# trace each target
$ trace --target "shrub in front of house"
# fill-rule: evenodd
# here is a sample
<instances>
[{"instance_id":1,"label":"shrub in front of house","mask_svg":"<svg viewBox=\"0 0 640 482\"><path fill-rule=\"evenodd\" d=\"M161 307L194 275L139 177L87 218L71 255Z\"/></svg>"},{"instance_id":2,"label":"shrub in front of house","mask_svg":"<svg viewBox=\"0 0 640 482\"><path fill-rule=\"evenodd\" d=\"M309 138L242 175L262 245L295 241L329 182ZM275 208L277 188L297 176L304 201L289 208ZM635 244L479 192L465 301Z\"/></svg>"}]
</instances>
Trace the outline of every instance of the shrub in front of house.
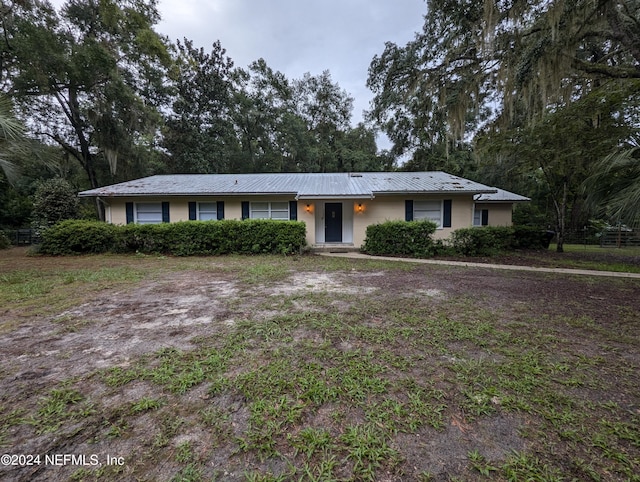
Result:
<instances>
[{"instance_id":1,"label":"shrub in front of house","mask_svg":"<svg viewBox=\"0 0 640 482\"><path fill-rule=\"evenodd\" d=\"M432 237L437 227L435 223L430 221L386 221L388 222L367 226L366 237L363 247L363 252L374 255L400 255L416 257L433 256L435 249L435 244Z\"/></svg>"},{"instance_id":2,"label":"shrub in front of house","mask_svg":"<svg viewBox=\"0 0 640 482\"><path fill-rule=\"evenodd\" d=\"M517 225L513 225L514 235L514 248L519 249L529 249L533 250L548 249L550 239L549 234L553 237L553 232L533 226Z\"/></svg>"},{"instance_id":3,"label":"shrub in front of house","mask_svg":"<svg viewBox=\"0 0 640 482\"><path fill-rule=\"evenodd\" d=\"M528 226L486 226L458 229L451 235L451 245L456 253L467 256L491 256L507 251L512 251L518 249L546 249L548 244L547 233L539 228Z\"/></svg>"},{"instance_id":4,"label":"shrub in front of house","mask_svg":"<svg viewBox=\"0 0 640 482\"><path fill-rule=\"evenodd\" d=\"M147 225L130 224L121 227L116 250L120 252L165 253L179 256L237 254L288 254L299 252L306 242L306 228L303 222L264 220L222 220L218 221L192 221Z\"/></svg>"},{"instance_id":5,"label":"shrub in front of house","mask_svg":"<svg viewBox=\"0 0 640 482\"><path fill-rule=\"evenodd\" d=\"M44 230L41 235L41 244L39 252L43 254L58 255L93 253L103 253L112 250L116 239L117 226L97 221L77 220L66 220L58 223Z\"/></svg>"},{"instance_id":6,"label":"shrub in front of house","mask_svg":"<svg viewBox=\"0 0 640 482\"><path fill-rule=\"evenodd\" d=\"M55 255L107 252L128 253L136 252L148 254L155 253L169 254L178 256L234 254L260 254L264 253L287 254L299 252L306 242L306 228L304 223L293 221L253 220L240 221L234 220L221 220L219 221L190 221L145 225L133 224L118 226L102 222L88 221L65 221L47 229L43 235L40 253Z\"/></svg>"},{"instance_id":7,"label":"shrub in front of house","mask_svg":"<svg viewBox=\"0 0 640 482\"><path fill-rule=\"evenodd\" d=\"M451 245L456 253L465 256L491 256L514 248L514 229L509 226L486 226L482 227L474 227L458 229L452 233L450 240Z\"/></svg>"}]
</instances>

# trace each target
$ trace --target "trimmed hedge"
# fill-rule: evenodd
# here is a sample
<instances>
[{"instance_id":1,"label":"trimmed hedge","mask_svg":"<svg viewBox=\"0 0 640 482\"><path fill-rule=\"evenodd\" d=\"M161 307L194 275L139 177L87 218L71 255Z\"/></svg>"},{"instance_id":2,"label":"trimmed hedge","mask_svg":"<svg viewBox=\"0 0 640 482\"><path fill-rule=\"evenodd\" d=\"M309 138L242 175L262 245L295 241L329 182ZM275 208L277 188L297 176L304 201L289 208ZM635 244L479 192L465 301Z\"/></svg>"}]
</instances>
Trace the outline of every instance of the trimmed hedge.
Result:
<instances>
[{"instance_id":1,"label":"trimmed hedge","mask_svg":"<svg viewBox=\"0 0 640 482\"><path fill-rule=\"evenodd\" d=\"M297 252L306 244L306 228L304 223L295 221L251 220L190 221L147 225L131 224L123 226L118 226L102 222L77 220L61 222L43 232L40 253L53 255L112 252L121 253L137 252L146 254L158 253L182 256L201 255L242 254L289 254Z\"/></svg>"},{"instance_id":2,"label":"trimmed hedge","mask_svg":"<svg viewBox=\"0 0 640 482\"><path fill-rule=\"evenodd\" d=\"M555 234L551 231L532 226L516 225L513 226L515 243L514 244L514 248L519 249L548 249L551 240Z\"/></svg>"},{"instance_id":3,"label":"trimmed hedge","mask_svg":"<svg viewBox=\"0 0 640 482\"><path fill-rule=\"evenodd\" d=\"M433 240L432 236L436 229L436 225L429 221L390 221L385 223L368 226L363 251L373 255L401 255L415 257L427 257L437 255L490 256L517 249L548 249L548 238L546 232L535 227L521 226L494 226L462 228L453 232L448 242L440 240Z\"/></svg>"},{"instance_id":4,"label":"trimmed hedge","mask_svg":"<svg viewBox=\"0 0 640 482\"><path fill-rule=\"evenodd\" d=\"M86 253L103 253L112 250L116 240L117 226L101 222L81 220L66 220L58 223L49 228L43 230L41 234L41 245L38 252L46 254L60 255Z\"/></svg>"},{"instance_id":5,"label":"trimmed hedge","mask_svg":"<svg viewBox=\"0 0 640 482\"><path fill-rule=\"evenodd\" d=\"M491 256L506 251L511 251L517 249L548 249L547 233L539 228L526 226L485 226L459 229L451 235L451 244L456 253L467 256Z\"/></svg>"},{"instance_id":6,"label":"trimmed hedge","mask_svg":"<svg viewBox=\"0 0 640 482\"><path fill-rule=\"evenodd\" d=\"M415 257L420 257L431 256L434 254L435 246L432 236L435 232L437 225L430 221L388 221L388 222L368 226L366 232L366 238L363 247L363 251L369 254L376 255L403 255Z\"/></svg>"},{"instance_id":7,"label":"trimmed hedge","mask_svg":"<svg viewBox=\"0 0 640 482\"><path fill-rule=\"evenodd\" d=\"M451 243L454 250L457 254L468 256L489 256L497 254L501 252L511 250L514 243L513 228L509 227L495 227L486 226L482 227L461 228L453 232L451 236Z\"/></svg>"}]
</instances>

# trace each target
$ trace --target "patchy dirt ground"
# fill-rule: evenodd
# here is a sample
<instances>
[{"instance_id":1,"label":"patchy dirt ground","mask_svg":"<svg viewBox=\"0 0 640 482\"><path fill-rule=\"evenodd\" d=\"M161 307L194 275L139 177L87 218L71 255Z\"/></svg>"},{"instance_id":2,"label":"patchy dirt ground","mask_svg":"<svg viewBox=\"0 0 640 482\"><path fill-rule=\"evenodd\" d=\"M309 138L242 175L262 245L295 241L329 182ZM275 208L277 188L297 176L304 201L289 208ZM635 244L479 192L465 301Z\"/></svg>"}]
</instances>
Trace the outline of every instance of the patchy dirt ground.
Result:
<instances>
[{"instance_id":1,"label":"patchy dirt ground","mask_svg":"<svg viewBox=\"0 0 640 482\"><path fill-rule=\"evenodd\" d=\"M126 267L150 273L126 285L117 283L95 293L71 282L62 287L78 297L61 310L46 309L24 316L13 305L0 307L1 453L14 454L94 454L101 465L69 463L0 466L1 480L171 480L252 480L246 471L274 476L263 480L315 480L301 469L292 473L291 465L318 475L325 460L319 451L306 459L292 447L303 427L323 428L344 445L331 452L337 467L330 469L335 480L365 480L345 438L346 427L372 421L365 404L384 404L384 397L407 401L398 387L350 405L346 397L315 403L302 401L300 417L283 425L286 435L274 436L274 454L253 448L243 450L239 442L254 422L246 389L213 389L215 376L194 384L182 392L170 389L150 376L133 376L130 382L107 384L106 374L122 373L141 366L157 368L166 353L189 354L210 346L222 351L221 341L242 332L244 339L220 373L219 380L235 381L274 362L276 350L328 348L342 354L383 353L390 361L385 377L416 380L422 390L433 389L441 422L386 432L389 446L396 454L373 465L376 480L482 480L483 469L494 479L508 479L509 454L526 452L572 477L586 473L561 465L547 451L574 461L588 459L587 448L572 454L569 442L553 434L548 442L537 439L547 420L541 409L507 409L504 394L484 395L479 379L469 383L482 410L474 414L461 377L484 365L500 371L513 346L528 350L526 338L557 368L563 381L568 369L583 373L584 365L595 369L570 388L581 403L616 404L616 422L629 424L640 415L640 377L640 282L634 281L432 266L396 267L392 264L341 261L339 266L318 258L283 261L275 258L148 259L123 258L28 258L15 253L0 255L1 275L20 270L56 271ZM458 336L447 334L439 344L430 345L436 337L411 344L414 326L439 323L455 324ZM53 390L74 389L82 398L45 413ZM639 440L620 444L631 471L640 468ZM225 425L199 423L205 410L214 410ZM162 400L162 408L137 409L136 402ZM615 373L616 380L591 386L587 376L602 378ZM69 407L85 403L87 412L69 417ZM309 324L299 320L290 328L285 321L309 313ZM123 457L124 465L106 465L107 456ZM484 461L470 462L469 453L479 449ZM60 427L43 431L42 424L52 420ZM337 321L326 329L321 314ZM625 480L622 468L610 480ZM603 475L609 470L606 466L592 469ZM620 388L616 393L606 393L617 382ZM467 334L467 327L487 330ZM247 267L258 263L262 269L253 271ZM349 327L340 333L338 322ZM179 456L187 446L190 456ZM324 371L334 366L326 361Z\"/></svg>"}]
</instances>

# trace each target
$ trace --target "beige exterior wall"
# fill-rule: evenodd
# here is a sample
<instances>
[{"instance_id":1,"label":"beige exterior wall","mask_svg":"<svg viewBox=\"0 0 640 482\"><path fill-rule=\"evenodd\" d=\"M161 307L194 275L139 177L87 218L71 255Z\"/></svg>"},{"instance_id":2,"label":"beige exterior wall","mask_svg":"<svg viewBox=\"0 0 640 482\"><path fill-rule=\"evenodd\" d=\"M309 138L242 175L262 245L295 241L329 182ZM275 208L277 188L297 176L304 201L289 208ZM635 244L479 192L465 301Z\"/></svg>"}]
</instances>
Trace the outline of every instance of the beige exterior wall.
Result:
<instances>
[{"instance_id":1,"label":"beige exterior wall","mask_svg":"<svg viewBox=\"0 0 640 482\"><path fill-rule=\"evenodd\" d=\"M452 228L438 228L434 234L435 239L447 239L453 231L459 228L471 226L473 221L473 210L474 204L471 196L455 196L447 195L445 196L389 196L359 201L355 201L354 206L355 211L354 218L354 246L361 246L364 242L366 235L366 229L368 225L405 219L405 200L410 199L414 201L429 200L436 200L441 201L446 198L452 200ZM358 211L357 205L362 202L362 212Z\"/></svg>"},{"instance_id":2,"label":"beige exterior wall","mask_svg":"<svg viewBox=\"0 0 640 482\"><path fill-rule=\"evenodd\" d=\"M477 203L475 209L480 210L488 209L488 226L512 226L512 219L513 203Z\"/></svg>"},{"instance_id":3,"label":"beige exterior wall","mask_svg":"<svg viewBox=\"0 0 640 482\"><path fill-rule=\"evenodd\" d=\"M447 239L455 229L472 226L474 207L472 196L449 195L439 196L426 196L404 195L402 196L382 196L372 199L340 200L298 200L298 220L306 223L307 243L313 245L323 241L324 231L324 202L342 202L346 227L343 231L344 241L359 247L364 243L367 226L391 220L405 220L405 199L411 199L415 201L452 199L452 228L438 228L433 236L437 239ZM242 215L241 205L242 201L290 201L294 199L285 197L273 197L243 196L241 197L205 197L141 198L125 198L103 199L108 205L108 221L114 224L126 224L126 202L155 202L170 201L170 222L187 221L189 215L188 202L208 202L225 201L225 219L241 219ZM477 204L477 209L489 209L489 225L511 225L511 205Z\"/></svg>"},{"instance_id":4,"label":"beige exterior wall","mask_svg":"<svg viewBox=\"0 0 640 482\"><path fill-rule=\"evenodd\" d=\"M474 204L472 196L451 196L452 202L452 227L437 230L434 237L437 239L445 239L449 237L453 231L460 228L467 227L471 227L473 223L473 218Z\"/></svg>"},{"instance_id":5,"label":"beige exterior wall","mask_svg":"<svg viewBox=\"0 0 640 482\"><path fill-rule=\"evenodd\" d=\"M314 202L298 201L298 221L304 222L306 225L306 240L308 245L311 246L315 243L315 235L316 227L315 218L316 206Z\"/></svg>"},{"instance_id":6,"label":"beige exterior wall","mask_svg":"<svg viewBox=\"0 0 640 482\"><path fill-rule=\"evenodd\" d=\"M157 202L169 201L169 217L171 222L189 221L189 202L213 202L224 201L225 219L242 219L242 213L241 205L242 201L256 201L287 202L293 199L278 197L270 198L244 197L241 199L237 197L194 197L182 198L172 197L154 198L150 197L145 199L135 198L119 198L107 201L109 205L110 218L108 221L114 224L126 224L126 203L129 202L159 203ZM300 215L300 204L297 211Z\"/></svg>"},{"instance_id":7,"label":"beige exterior wall","mask_svg":"<svg viewBox=\"0 0 640 482\"><path fill-rule=\"evenodd\" d=\"M126 224L126 202L147 202L151 203L156 202L169 201L169 215L171 222L188 221L189 217L188 202L211 202L224 201L225 219L235 219L240 220L242 217L242 201L250 201L290 202L293 198L278 197L268 198L243 196L242 198L236 197L196 197L150 198L120 198L105 200L108 204L107 215L107 221L113 224ZM312 204L308 213L306 210L306 203L298 201L298 220L307 223L307 243L311 245L315 243L314 235L315 231L315 222Z\"/></svg>"}]
</instances>

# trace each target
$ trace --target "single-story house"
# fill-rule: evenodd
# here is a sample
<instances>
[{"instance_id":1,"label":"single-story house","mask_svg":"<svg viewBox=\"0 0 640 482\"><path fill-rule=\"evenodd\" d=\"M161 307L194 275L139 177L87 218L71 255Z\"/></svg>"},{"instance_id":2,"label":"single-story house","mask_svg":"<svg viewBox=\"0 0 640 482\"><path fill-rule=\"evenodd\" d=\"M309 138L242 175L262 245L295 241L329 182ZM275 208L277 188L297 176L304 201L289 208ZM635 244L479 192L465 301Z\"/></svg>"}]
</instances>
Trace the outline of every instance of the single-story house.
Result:
<instances>
[{"instance_id":1,"label":"single-story house","mask_svg":"<svg viewBox=\"0 0 640 482\"><path fill-rule=\"evenodd\" d=\"M510 225L513 203L529 199L466 179L438 171L432 172L297 173L157 175L81 192L80 197L97 197L104 206L106 221L114 224L171 222L193 220L244 219L271 219L304 221L307 227L307 243L312 246L336 245L360 247L364 242L367 226L391 220L412 220L429 219L438 224L435 238L446 238L456 229L475 225Z\"/></svg>"}]
</instances>

